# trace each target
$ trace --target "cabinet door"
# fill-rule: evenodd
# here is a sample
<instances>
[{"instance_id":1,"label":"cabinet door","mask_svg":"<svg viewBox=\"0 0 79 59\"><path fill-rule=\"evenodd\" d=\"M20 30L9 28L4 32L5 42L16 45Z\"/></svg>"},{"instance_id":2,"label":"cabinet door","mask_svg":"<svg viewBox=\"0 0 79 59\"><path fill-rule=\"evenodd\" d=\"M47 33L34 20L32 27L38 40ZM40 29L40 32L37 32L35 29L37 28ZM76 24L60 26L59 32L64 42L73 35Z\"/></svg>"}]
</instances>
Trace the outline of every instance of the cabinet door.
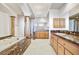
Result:
<instances>
[{"instance_id":1,"label":"cabinet door","mask_svg":"<svg viewBox=\"0 0 79 59\"><path fill-rule=\"evenodd\" d=\"M57 42L58 41L54 40L54 47L56 54L57 52Z\"/></svg>"},{"instance_id":2,"label":"cabinet door","mask_svg":"<svg viewBox=\"0 0 79 59\"><path fill-rule=\"evenodd\" d=\"M64 47L62 45L58 44L58 55L64 55Z\"/></svg>"},{"instance_id":3,"label":"cabinet door","mask_svg":"<svg viewBox=\"0 0 79 59\"><path fill-rule=\"evenodd\" d=\"M63 18L53 18L53 27L56 28L65 28L65 19Z\"/></svg>"},{"instance_id":4,"label":"cabinet door","mask_svg":"<svg viewBox=\"0 0 79 59\"><path fill-rule=\"evenodd\" d=\"M48 32L44 32L46 33L44 34L46 39L50 38L49 37L49 33Z\"/></svg>"},{"instance_id":5,"label":"cabinet door","mask_svg":"<svg viewBox=\"0 0 79 59\"><path fill-rule=\"evenodd\" d=\"M52 36L51 34L51 36L50 43L53 48L54 42L54 38Z\"/></svg>"},{"instance_id":6,"label":"cabinet door","mask_svg":"<svg viewBox=\"0 0 79 59\"><path fill-rule=\"evenodd\" d=\"M59 28L65 28L65 19L63 18L59 18Z\"/></svg>"},{"instance_id":7,"label":"cabinet door","mask_svg":"<svg viewBox=\"0 0 79 59\"><path fill-rule=\"evenodd\" d=\"M57 54L57 36L53 35L51 35L51 44Z\"/></svg>"},{"instance_id":8,"label":"cabinet door","mask_svg":"<svg viewBox=\"0 0 79 59\"><path fill-rule=\"evenodd\" d=\"M39 39L48 39L49 35L49 33L47 32L36 32L35 35L36 38Z\"/></svg>"},{"instance_id":9,"label":"cabinet door","mask_svg":"<svg viewBox=\"0 0 79 59\"><path fill-rule=\"evenodd\" d=\"M72 55L72 53L71 53L67 50L65 48L65 55Z\"/></svg>"},{"instance_id":10,"label":"cabinet door","mask_svg":"<svg viewBox=\"0 0 79 59\"><path fill-rule=\"evenodd\" d=\"M55 28L59 28L59 19L58 18L54 18L53 21L53 27Z\"/></svg>"},{"instance_id":11,"label":"cabinet door","mask_svg":"<svg viewBox=\"0 0 79 59\"><path fill-rule=\"evenodd\" d=\"M50 44L52 47L52 36L50 40Z\"/></svg>"},{"instance_id":12,"label":"cabinet door","mask_svg":"<svg viewBox=\"0 0 79 59\"><path fill-rule=\"evenodd\" d=\"M71 53L75 55L79 55L79 45L77 45L71 42L67 41L63 42L66 44L64 45L66 49L70 51Z\"/></svg>"}]
</instances>

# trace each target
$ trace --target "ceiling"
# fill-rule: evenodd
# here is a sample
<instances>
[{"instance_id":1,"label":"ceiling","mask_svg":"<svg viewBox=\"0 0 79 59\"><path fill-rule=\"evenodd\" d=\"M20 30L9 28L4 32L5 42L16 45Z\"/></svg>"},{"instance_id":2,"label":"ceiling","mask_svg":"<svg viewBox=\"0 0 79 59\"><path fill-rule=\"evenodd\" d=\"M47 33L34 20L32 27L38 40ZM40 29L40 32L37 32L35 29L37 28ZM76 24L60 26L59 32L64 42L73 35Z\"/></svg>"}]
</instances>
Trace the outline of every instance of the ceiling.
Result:
<instances>
[{"instance_id":1,"label":"ceiling","mask_svg":"<svg viewBox=\"0 0 79 59\"><path fill-rule=\"evenodd\" d=\"M37 17L46 17L50 9L61 9L64 5L66 3L30 3L29 5L31 8L36 18Z\"/></svg>"},{"instance_id":2,"label":"ceiling","mask_svg":"<svg viewBox=\"0 0 79 59\"><path fill-rule=\"evenodd\" d=\"M23 14L22 13L20 6L19 7L18 3L6 3L6 5L19 15Z\"/></svg>"},{"instance_id":3,"label":"ceiling","mask_svg":"<svg viewBox=\"0 0 79 59\"><path fill-rule=\"evenodd\" d=\"M50 9L59 9L63 7L66 3L52 3Z\"/></svg>"},{"instance_id":4,"label":"ceiling","mask_svg":"<svg viewBox=\"0 0 79 59\"><path fill-rule=\"evenodd\" d=\"M7 13L10 13L8 14L13 13L14 13L18 15L23 15L23 13L26 17L28 14L28 16L32 15L30 16L39 17L47 17L48 14L50 9L60 9L66 4L64 3L5 3L1 4L0 2L0 11Z\"/></svg>"},{"instance_id":5,"label":"ceiling","mask_svg":"<svg viewBox=\"0 0 79 59\"><path fill-rule=\"evenodd\" d=\"M31 8L36 18L37 17L45 17L47 14L51 4L49 3L30 3L29 5Z\"/></svg>"},{"instance_id":6,"label":"ceiling","mask_svg":"<svg viewBox=\"0 0 79 59\"><path fill-rule=\"evenodd\" d=\"M5 8L1 3L0 5L0 12L9 13L9 9L8 11L7 8Z\"/></svg>"},{"instance_id":7,"label":"ceiling","mask_svg":"<svg viewBox=\"0 0 79 59\"><path fill-rule=\"evenodd\" d=\"M6 13L7 14L11 16L22 15L23 15L23 13L20 7L19 5L18 7L18 3L0 3L0 12Z\"/></svg>"}]
</instances>

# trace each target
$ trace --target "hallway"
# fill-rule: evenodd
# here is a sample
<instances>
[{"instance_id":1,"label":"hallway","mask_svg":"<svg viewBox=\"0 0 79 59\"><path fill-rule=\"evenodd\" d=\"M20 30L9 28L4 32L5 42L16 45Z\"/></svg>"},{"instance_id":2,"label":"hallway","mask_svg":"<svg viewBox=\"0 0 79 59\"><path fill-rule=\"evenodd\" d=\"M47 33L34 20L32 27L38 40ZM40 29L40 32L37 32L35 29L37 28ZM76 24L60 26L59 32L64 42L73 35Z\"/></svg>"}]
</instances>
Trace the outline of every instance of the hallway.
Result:
<instances>
[{"instance_id":1,"label":"hallway","mask_svg":"<svg viewBox=\"0 0 79 59\"><path fill-rule=\"evenodd\" d=\"M24 55L55 55L55 53L51 46L50 45L49 40L47 39L42 39L44 40L40 39L35 39L37 40L32 40L30 45L24 53Z\"/></svg>"}]
</instances>

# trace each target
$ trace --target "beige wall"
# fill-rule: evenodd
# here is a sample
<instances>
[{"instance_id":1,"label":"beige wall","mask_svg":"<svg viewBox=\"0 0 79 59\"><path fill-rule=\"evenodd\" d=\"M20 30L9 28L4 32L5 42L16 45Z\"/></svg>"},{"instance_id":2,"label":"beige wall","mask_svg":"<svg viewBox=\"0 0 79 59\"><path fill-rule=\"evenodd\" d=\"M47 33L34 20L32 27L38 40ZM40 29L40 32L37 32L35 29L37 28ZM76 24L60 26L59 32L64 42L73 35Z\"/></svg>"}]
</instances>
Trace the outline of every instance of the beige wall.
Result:
<instances>
[{"instance_id":1,"label":"beige wall","mask_svg":"<svg viewBox=\"0 0 79 59\"><path fill-rule=\"evenodd\" d=\"M0 37L6 36L10 35L11 31L11 25L10 20L10 16L7 14L0 12Z\"/></svg>"},{"instance_id":2,"label":"beige wall","mask_svg":"<svg viewBox=\"0 0 79 59\"><path fill-rule=\"evenodd\" d=\"M63 14L62 15L60 11L56 10L51 10L49 14L49 29L52 30L69 30L69 14L67 13ZM65 20L65 28L54 28L53 25L53 18L64 18Z\"/></svg>"}]
</instances>

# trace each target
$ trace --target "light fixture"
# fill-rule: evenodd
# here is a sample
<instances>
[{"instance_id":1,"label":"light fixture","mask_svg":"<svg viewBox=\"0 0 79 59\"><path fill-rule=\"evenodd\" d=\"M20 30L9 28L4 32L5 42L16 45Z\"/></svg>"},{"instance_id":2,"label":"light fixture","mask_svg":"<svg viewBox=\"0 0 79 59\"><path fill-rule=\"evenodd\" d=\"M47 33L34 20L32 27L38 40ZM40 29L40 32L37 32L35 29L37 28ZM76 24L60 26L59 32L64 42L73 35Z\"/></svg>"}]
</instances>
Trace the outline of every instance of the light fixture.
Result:
<instances>
[{"instance_id":1,"label":"light fixture","mask_svg":"<svg viewBox=\"0 0 79 59\"><path fill-rule=\"evenodd\" d=\"M40 22L43 23L47 22L43 17L42 19L41 17Z\"/></svg>"},{"instance_id":2,"label":"light fixture","mask_svg":"<svg viewBox=\"0 0 79 59\"><path fill-rule=\"evenodd\" d=\"M43 26L45 25L41 23L40 25L39 23L39 26Z\"/></svg>"},{"instance_id":3,"label":"light fixture","mask_svg":"<svg viewBox=\"0 0 79 59\"><path fill-rule=\"evenodd\" d=\"M77 15L75 18L79 18Z\"/></svg>"}]
</instances>

